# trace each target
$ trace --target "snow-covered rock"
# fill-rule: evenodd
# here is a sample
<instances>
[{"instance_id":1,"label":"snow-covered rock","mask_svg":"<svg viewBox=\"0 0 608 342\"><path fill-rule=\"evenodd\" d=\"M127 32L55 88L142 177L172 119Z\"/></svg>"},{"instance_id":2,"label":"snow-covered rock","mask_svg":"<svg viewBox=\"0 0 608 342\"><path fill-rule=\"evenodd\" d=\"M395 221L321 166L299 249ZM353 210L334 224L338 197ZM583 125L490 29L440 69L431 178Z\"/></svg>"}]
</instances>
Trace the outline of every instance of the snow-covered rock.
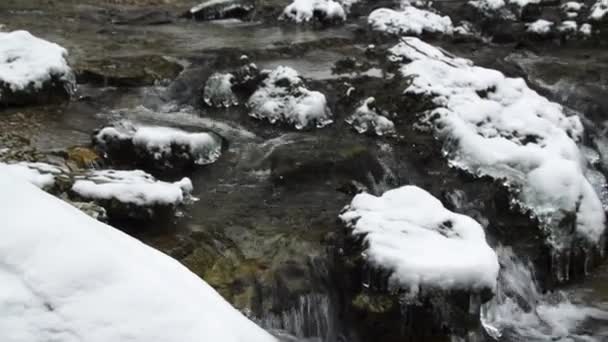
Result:
<instances>
[{"instance_id":1,"label":"snow-covered rock","mask_svg":"<svg viewBox=\"0 0 608 342\"><path fill-rule=\"evenodd\" d=\"M171 183L157 180L152 176L140 170L121 171L117 170L94 170L82 176L77 176L71 190L77 198L96 202L106 209L110 218L131 218L145 220L172 215L178 207L188 201L193 188L191 181L187 178Z\"/></svg>"},{"instance_id":2,"label":"snow-covered rock","mask_svg":"<svg viewBox=\"0 0 608 342\"><path fill-rule=\"evenodd\" d=\"M352 234L364 237L366 249L363 251L366 261L375 267L392 272L389 281L392 287L406 289L412 294L417 294L420 288L440 290L462 290L475 292L485 290L494 291L499 268L497 257L486 241L484 231L480 224L468 216L453 213L446 209L440 201L424 190L415 186L406 186L388 191L379 197L364 193L355 196L350 205L345 208L339 218L352 230Z\"/></svg>"},{"instance_id":3,"label":"snow-covered rock","mask_svg":"<svg viewBox=\"0 0 608 342\"><path fill-rule=\"evenodd\" d=\"M373 30L385 32L390 34L401 35L407 35L411 34L416 35L420 35L424 33L432 33L451 34L453 29L452 20L447 16L442 16L424 9L420 9L410 6L398 11L385 8L381 8L374 11L368 16L368 23Z\"/></svg>"},{"instance_id":4,"label":"snow-covered rock","mask_svg":"<svg viewBox=\"0 0 608 342\"><path fill-rule=\"evenodd\" d=\"M592 35L593 30L592 25L588 23L583 23L579 28L579 33L584 37L588 37Z\"/></svg>"},{"instance_id":5,"label":"snow-covered rock","mask_svg":"<svg viewBox=\"0 0 608 342\"><path fill-rule=\"evenodd\" d=\"M559 104L551 102L528 87L523 79L506 77L498 71L475 66L468 60L452 56L416 38L407 37L390 50L390 60L403 63L401 73L406 77L412 77L411 83L405 91L410 95L430 97L436 108L429 111L422 121L434 130L435 134L445 142L444 151L451 165L479 176L485 175L502 180L512 192L514 201L538 218L542 228L547 230L549 242L557 249L569 247L573 238L579 237L593 245L599 242L604 231L605 217L601 202L589 181L585 177L586 164L577 145L584 131L578 116L567 116Z\"/></svg>"},{"instance_id":6,"label":"snow-covered rock","mask_svg":"<svg viewBox=\"0 0 608 342\"><path fill-rule=\"evenodd\" d=\"M527 25L527 31L533 33L540 35L546 35L550 34L553 28L554 24L553 22L542 19L540 19L536 21Z\"/></svg>"},{"instance_id":7,"label":"snow-covered rock","mask_svg":"<svg viewBox=\"0 0 608 342\"><path fill-rule=\"evenodd\" d=\"M562 21L561 23L557 28L558 31L562 33L569 34L576 33L578 29L578 25L576 21L572 20Z\"/></svg>"},{"instance_id":8,"label":"snow-covered rock","mask_svg":"<svg viewBox=\"0 0 608 342\"><path fill-rule=\"evenodd\" d=\"M591 8L591 12L589 16L589 19L596 21L600 21L604 19L605 19L606 15L608 12L608 0L597 0L593 5Z\"/></svg>"},{"instance_id":9,"label":"snow-covered rock","mask_svg":"<svg viewBox=\"0 0 608 342\"><path fill-rule=\"evenodd\" d=\"M67 52L63 47L36 37L25 31L14 31L12 32L0 32L0 105L5 105L52 102L61 99L69 98L75 85L75 78L72 71L67 62Z\"/></svg>"},{"instance_id":10,"label":"snow-covered rock","mask_svg":"<svg viewBox=\"0 0 608 342\"><path fill-rule=\"evenodd\" d=\"M479 10L483 13L488 14L500 13L500 10L506 7L513 7L520 10L529 5L539 4L542 0L469 0L468 4Z\"/></svg>"},{"instance_id":11,"label":"snow-covered rock","mask_svg":"<svg viewBox=\"0 0 608 342\"><path fill-rule=\"evenodd\" d=\"M230 73L214 73L206 82L203 93L203 100L208 106L215 107L226 107L236 106L239 104L236 96L232 90L233 81L236 77Z\"/></svg>"},{"instance_id":12,"label":"snow-covered rock","mask_svg":"<svg viewBox=\"0 0 608 342\"><path fill-rule=\"evenodd\" d=\"M386 117L386 113L379 113L378 109L375 105L375 99L371 97L364 101L355 111L355 112L346 119L346 122L354 128L359 133L368 133L375 134L379 136L388 136L396 134L394 123Z\"/></svg>"},{"instance_id":13,"label":"snow-covered rock","mask_svg":"<svg viewBox=\"0 0 608 342\"><path fill-rule=\"evenodd\" d=\"M324 0L295 0L285 8L279 19L284 20L290 20L298 23L309 22L314 19L318 20L325 23L344 21L348 10L348 3L346 9L342 3L344 1Z\"/></svg>"},{"instance_id":14,"label":"snow-covered rock","mask_svg":"<svg viewBox=\"0 0 608 342\"><path fill-rule=\"evenodd\" d=\"M285 66L280 66L270 71L264 71L267 75L260 86L249 99L247 104L250 109L250 116L262 120L267 120L272 124L283 122L298 129L302 129L313 126L320 128L332 123L332 113L328 107L326 98L321 92L308 90L296 70Z\"/></svg>"},{"instance_id":15,"label":"snow-covered rock","mask_svg":"<svg viewBox=\"0 0 608 342\"><path fill-rule=\"evenodd\" d=\"M214 163L222 154L222 139L214 133L206 132L189 132L174 128L158 126L140 126L127 121L122 121L113 126L106 127L97 132L93 139L95 144L105 152L111 160L125 161L139 165L147 169L164 170L182 169Z\"/></svg>"},{"instance_id":16,"label":"snow-covered rock","mask_svg":"<svg viewBox=\"0 0 608 342\"><path fill-rule=\"evenodd\" d=\"M241 19L248 16L255 8L255 2L251 0L208 0L193 7L187 12L185 16L200 20L217 20L233 18Z\"/></svg>"},{"instance_id":17,"label":"snow-covered rock","mask_svg":"<svg viewBox=\"0 0 608 342\"><path fill-rule=\"evenodd\" d=\"M233 342L276 342L275 338L254 324L235 309L204 281L192 273L177 261L113 228L91 218L72 206L6 173L0 172L0 216L2 220L0 230L5 238L0 243L0 339L4 342L88 341L93 342L119 341L144 342L154 341L181 342L218 341Z\"/></svg>"},{"instance_id":18,"label":"snow-covered rock","mask_svg":"<svg viewBox=\"0 0 608 342\"><path fill-rule=\"evenodd\" d=\"M50 164L39 162L19 162L10 164L4 163L0 163L0 173L5 173L30 183L39 188L47 190L51 188L55 185L55 177L63 172L59 167Z\"/></svg>"}]
</instances>

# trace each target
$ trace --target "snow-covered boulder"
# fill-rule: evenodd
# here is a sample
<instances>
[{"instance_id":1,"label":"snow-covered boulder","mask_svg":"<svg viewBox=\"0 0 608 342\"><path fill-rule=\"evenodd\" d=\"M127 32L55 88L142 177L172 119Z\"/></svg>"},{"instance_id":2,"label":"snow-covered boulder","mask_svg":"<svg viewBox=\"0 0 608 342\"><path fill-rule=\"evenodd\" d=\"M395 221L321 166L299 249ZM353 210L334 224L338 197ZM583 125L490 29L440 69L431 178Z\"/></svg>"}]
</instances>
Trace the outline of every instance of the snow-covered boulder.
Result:
<instances>
[{"instance_id":1,"label":"snow-covered boulder","mask_svg":"<svg viewBox=\"0 0 608 342\"><path fill-rule=\"evenodd\" d=\"M119 164L123 163L134 164L145 169L160 171L169 171L180 170L213 163L218 160L222 152L222 139L216 134L209 132L189 132L174 128L158 126L140 126L127 121L122 121L115 125L103 128L96 133L93 138L94 144L103 151L111 161Z\"/></svg>"},{"instance_id":2,"label":"snow-covered boulder","mask_svg":"<svg viewBox=\"0 0 608 342\"><path fill-rule=\"evenodd\" d=\"M233 84L235 77L232 73L213 73L206 82L203 92L203 99L206 104L211 107L226 107L237 106L239 103L237 98L232 89Z\"/></svg>"},{"instance_id":3,"label":"snow-covered boulder","mask_svg":"<svg viewBox=\"0 0 608 342\"><path fill-rule=\"evenodd\" d=\"M557 28L557 29L560 33L568 35L575 34L578 30L578 25L576 21L572 20L568 20L560 23L560 24Z\"/></svg>"},{"instance_id":4,"label":"snow-covered boulder","mask_svg":"<svg viewBox=\"0 0 608 342\"><path fill-rule=\"evenodd\" d=\"M238 312L206 283L175 260L113 228L95 220L68 204L6 173L0 172L0 216L2 220L0 230L5 237L0 244L0 337L3 342L89 341L94 342L118 341L147 342L151 341L180 342L219 341L232 342L273 342L277 340Z\"/></svg>"},{"instance_id":5,"label":"snow-covered boulder","mask_svg":"<svg viewBox=\"0 0 608 342\"><path fill-rule=\"evenodd\" d=\"M368 18L368 22L372 29L374 30L396 35L420 35L424 33L451 34L453 29L453 25L451 19L447 16L442 16L427 10L421 9L412 6L408 6L398 11L392 9L382 8L376 10L371 13Z\"/></svg>"},{"instance_id":6,"label":"snow-covered boulder","mask_svg":"<svg viewBox=\"0 0 608 342\"><path fill-rule=\"evenodd\" d=\"M456 289L476 292L485 291L494 292L499 268L497 256L487 243L482 226L470 217L454 213L446 209L440 201L424 190L415 186L405 186L388 191L379 197L364 193L357 195L339 217L352 230L351 234L362 236L366 247L363 251L366 261L374 267L391 271L389 282L391 287L407 289L411 294L417 294L421 288L429 289L450 290Z\"/></svg>"},{"instance_id":7,"label":"snow-covered boulder","mask_svg":"<svg viewBox=\"0 0 608 342\"><path fill-rule=\"evenodd\" d=\"M202 21L209 20L217 20L234 18L241 19L248 17L255 9L255 2L252 0L208 0L197 5L191 8L185 15L187 17Z\"/></svg>"},{"instance_id":8,"label":"snow-covered boulder","mask_svg":"<svg viewBox=\"0 0 608 342\"><path fill-rule=\"evenodd\" d=\"M375 103L375 98L371 97L362 102L362 104L356 109L354 113L347 118L346 122L354 128L359 133L374 134L380 136L390 136L396 134L394 123L388 118L386 112L380 112Z\"/></svg>"},{"instance_id":9,"label":"snow-covered boulder","mask_svg":"<svg viewBox=\"0 0 608 342\"><path fill-rule=\"evenodd\" d=\"M285 66L280 66L272 70L263 71L266 75L259 88L252 94L247 103L250 110L249 116L261 120L267 120L273 124L281 122L299 129L310 127L320 128L332 123L332 114L327 104L326 97L320 92L307 89L302 79L296 70Z\"/></svg>"},{"instance_id":10,"label":"snow-covered boulder","mask_svg":"<svg viewBox=\"0 0 608 342\"><path fill-rule=\"evenodd\" d=\"M542 19L538 19L538 20L534 22L527 25L527 32L539 35L540 36L546 36L551 34L554 26L553 22Z\"/></svg>"},{"instance_id":11,"label":"snow-covered boulder","mask_svg":"<svg viewBox=\"0 0 608 342\"><path fill-rule=\"evenodd\" d=\"M608 14L608 0L597 0L593 5L591 8L591 13L590 11L589 19L595 21L602 21L606 19L606 15Z\"/></svg>"},{"instance_id":12,"label":"snow-covered boulder","mask_svg":"<svg viewBox=\"0 0 608 342\"><path fill-rule=\"evenodd\" d=\"M147 220L172 218L178 208L189 200L193 187L190 179L186 178L173 183L160 181L141 170L122 171L116 170L95 170L81 176L77 176L71 190L72 194L79 200L93 201L105 208L110 219L128 219Z\"/></svg>"},{"instance_id":13,"label":"snow-covered boulder","mask_svg":"<svg viewBox=\"0 0 608 342\"><path fill-rule=\"evenodd\" d=\"M574 243L581 248L594 247L599 243L604 232L605 222L604 210L596 192L585 176L587 166L577 144L583 135L583 127L578 116L568 116L559 104L551 102L528 87L523 79L506 77L500 71L474 66L471 61L453 56L416 38L406 37L397 45L390 49L390 60L401 63L401 74L412 79L405 92L414 97L428 97L435 107L422 116L422 124L432 128L435 134L444 141L444 151L451 165L477 176L488 176L499 180L511 190L513 202L526 210L539 220L541 228L547 233L547 240L556 251L570 248Z\"/></svg>"},{"instance_id":14,"label":"snow-covered boulder","mask_svg":"<svg viewBox=\"0 0 608 342\"><path fill-rule=\"evenodd\" d=\"M75 78L72 71L67 62L67 52L63 47L36 37L25 31L14 31L12 32L0 32L0 106L13 105L38 104L61 101L69 99L75 86Z\"/></svg>"},{"instance_id":15,"label":"snow-covered boulder","mask_svg":"<svg viewBox=\"0 0 608 342\"><path fill-rule=\"evenodd\" d=\"M6 173L32 184L41 189L48 190L55 185L56 176L62 174L63 170L54 165L40 162L18 162L16 163L0 163L0 173Z\"/></svg>"},{"instance_id":16,"label":"snow-covered boulder","mask_svg":"<svg viewBox=\"0 0 608 342\"><path fill-rule=\"evenodd\" d=\"M290 20L298 23L309 22L313 20L317 20L323 23L332 23L346 20L348 8L343 6L344 1L324 0L295 0L285 8L279 19L282 20Z\"/></svg>"}]
</instances>

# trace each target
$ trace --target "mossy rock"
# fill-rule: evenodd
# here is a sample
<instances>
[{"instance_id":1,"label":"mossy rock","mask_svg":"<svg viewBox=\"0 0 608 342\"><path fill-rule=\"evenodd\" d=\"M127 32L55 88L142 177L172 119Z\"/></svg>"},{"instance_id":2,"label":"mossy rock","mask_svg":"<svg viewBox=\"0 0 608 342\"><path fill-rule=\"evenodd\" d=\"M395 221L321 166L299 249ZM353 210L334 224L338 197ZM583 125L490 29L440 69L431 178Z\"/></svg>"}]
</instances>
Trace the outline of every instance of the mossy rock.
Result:
<instances>
[{"instance_id":1,"label":"mossy rock","mask_svg":"<svg viewBox=\"0 0 608 342\"><path fill-rule=\"evenodd\" d=\"M68 148L66 161L69 165L73 165L77 168L82 169L86 169L95 168L102 163L102 159L100 155L94 150L90 148L84 147L73 147L69 149Z\"/></svg>"}]
</instances>

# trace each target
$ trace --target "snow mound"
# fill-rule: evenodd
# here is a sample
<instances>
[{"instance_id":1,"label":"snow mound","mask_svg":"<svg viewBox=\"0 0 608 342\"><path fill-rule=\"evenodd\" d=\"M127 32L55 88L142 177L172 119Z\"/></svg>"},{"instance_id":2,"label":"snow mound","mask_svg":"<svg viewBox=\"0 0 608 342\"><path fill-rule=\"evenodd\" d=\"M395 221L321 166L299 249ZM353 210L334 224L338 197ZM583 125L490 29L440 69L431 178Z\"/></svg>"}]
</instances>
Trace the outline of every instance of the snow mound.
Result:
<instances>
[{"instance_id":1,"label":"snow mound","mask_svg":"<svg viewBox=\"0 0 608 342\"><path fill-rule=\"evenodd\" d=\"M282 20L290 20L297 23L308 22L316 18L323 22L342 21L346 20L346 16L349 6L349 2L345 2L346 9L341 2L332 0L295 0L285 8L279 19Z\"/></svg>"},{"instance_id":2,"label":"snow mound","mask_svg":"<svg viewBox=\"0 0 608 342\"><path fill-rule=\"evenodd\" d=\"M207 81L204 88L204 101L208 106L215 107L227 107L236 106L239 104L236 96L232 90L232 83L235 78L231 73L214 73Z\"/></svg>"},{"instance_id":3,"label":"snow mound","mask_svg":"<svg viewBox=\"0 0 608 342\"><path fill-rule=\"evenodd\" d=\"M175 260L112 228L91 218L72 206L6 173L0 172L0 214L3 222L0 229L3 235L12 237L0 241L0 333L2 342L37 342L60 341L65 342L88 341L92 342L123 341L139 342L160 341L198 342L204 341L245 342L272 342L276 340L237 311L206 283Z\"/></svg>"},{"instance_id":4,"label":"snow mound","mask_svg":"<svg viewBox=\"0 0 608 342\"><path fill-rule=\"evenodd\" d=\"M332 114L327 105L327 100L322 93L306 89L303 81L294 69L284 66L280 66L271 71L266 70L267 76L260 86L248 100L248 106L250 110L250 116L261 120L267 120L271 123L284 122L298 129L314 126L320 128L332 123Z\"/></svg>"},{"instance_id":5,"label":"snow mound","mask_svg":"<svg viewBox=\"0 0 608 342\"><path fill-rule=\"evenodd\" d=\"M608 12L608 0L597 0L597 1L591 8L591 12L589 16L590 19L593 20L598 21L603 20Z\"/></svg>"},{"instance_id":6,"label":"snow mound","mask_svg":"<svg viewBox=\"0 0 608 342\"><path fill-rule=\"evenodd\" d=\"M434 33L451 34L453 29L452 20L447 16L441 16L435 13L410 6L404 8L400 11L384 8L377 9L371 13L368 18L368 23L373 30L380 31L396 35L409 34L420 35L424 33Z\"/></svg>"},{"instance_id":7,"label":"snow mound","mask_svg":"<svg viewBox=\"0 0 608 342\"><path fill-rule=\"evenodd\" d=\"M213 163L218 160L222 152L222 142L220 137L212 133L204 132L193 133L175 128L158 126L140 126L127 121L123 121L113 126L102 128L94 137L95 144L111 149L115 144L118 149L128 149L124 145L131 142L137 153L166 164L175 165L178 160L186 164L205 165Z\"/></svg>"},{"instance_id":8,"label":"snow mound","mask_svg":"<svg viewBox=\"0 0 608 342\"><path fill-rule=\"evenodd\" d=\"M364 101L355 111L352 115L347 118L346 122L354 128L359 133L373 133L379 136L388 136L396 134L394 123L384 115L379 114L375 104L375 98L371 97Z\"/></svg>"},{"instance_id":9,"label":"snow mound","mask_svg":"<svg viewBox=\"0 0 608 342\"><path fill-rule=\"evenodd\" d=\"M40 90L44 84L54 78L72 84L74 83L74 77L67 61L67 52L63 47L36 37L25 31L14 31L12 32L0 32L0 85L5 84L12 92L22 91L30 87L36 90Z\"/></svg>"},{"instance_id":10,"label":"snow mound","mask_svg":"<svg viewBox=\"0 0 608 342\"><path fill-rule=\"evenodd\" d=\"M554 23L543 19L539 19L534 22L529 24L527 24L527 31L533 33L535 33L541 35L545 35L550 33L554 25Z\"/></svg>"},{"instance_id":11,"label":"snow mound","mask_svg":"<svg viewBox=\"0 0 608 342\"><path fill-rule=\"evenodd\" d=\"M41 189L47 189L53 187L55 184L55 177L63 172L61 169L53 165L39 162L20 162L18 163L8 164L4 163L0 163L0 173L7 173L14 177L32 184Z\"/></svg>"},{"instance_id":12,"label":"snow mound","mask_svg":"<svg viewBox=\"0 0 608 342\"><path fill-rule=\"evenodd\" d=\"M468 216L457 214L445 209L440 201L424 190L415 186L406 186L388 191L379 197L364 193L355 196L350 205L345 208L340 218L352 231L353 235L363 235L367 246L364 255L372 266L393 271L389 281L393 287L406 288L416 294L421 286L445 290L478 290L489 289L493 291L496 285L499 266L496 254L487 244L484 231L480 224Z\"/></svg>"},{"instance_id":13,"label":"snow mound","mask_svg":"<svg viewBox=\"0 0 608 342\"><path fill-rule=\"evenodd\" d=\"M92 171L84 176L78 177L71 190L79 196L88 200L101 200L110 201L115 200L122 203L145 207L160 206L176 206L188 199L193 189L192 183L189 178L184 178L177 182L171 183L156 180L154 177L140 170L125 171L113 170L100 170Z\"/></svg>"},{"instance_id":14,"label":"snow mound","mask_svg":"<svg viewBox=\"0 0 608 342\"><path fill-rule=\"evenodd\" d=\"M445 143L444 148L451 165L479 176L485 175L502 180L511 190L516 202L533 213L549 233L549 241L558 249L567 246L572 233L586 238L592 243L597 243L604 231L605 217L601 202L589 181L584 176L587 166L577 144L584 132L579 116L566 116L562 107L558 104L551 102L528 87L523 79L506 77L498 71L475 66L468 60L454 57L416 38L407 37L390 50L390 60L404 62L400 72L406 77L412 77L411 83L405 91L413 95L431 97L437 107L429 111L422 121L430 126Z\"/></svg>"}]
</instances>

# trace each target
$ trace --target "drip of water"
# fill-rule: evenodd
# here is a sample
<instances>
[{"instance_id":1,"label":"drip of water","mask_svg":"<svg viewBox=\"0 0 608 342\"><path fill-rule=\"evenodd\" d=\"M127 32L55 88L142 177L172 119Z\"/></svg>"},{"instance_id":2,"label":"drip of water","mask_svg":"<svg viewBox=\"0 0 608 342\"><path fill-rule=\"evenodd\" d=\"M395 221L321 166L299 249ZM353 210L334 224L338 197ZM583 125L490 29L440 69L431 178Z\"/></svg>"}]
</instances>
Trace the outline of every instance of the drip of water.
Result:
<instances>
[{"instance_id":1,"label":"drip of water","mask_svg":"<svg viewBox=\"0 0 608 342\"><path fill-rule=\"evenodd\" d=\"M310 341L327 342L336 340L332 313L329 296L322 294L308 294L300 297L296 306L280 314L270 314L260 320L259 324L267 330L272 331L284 341Z\"/></svg>"},{"instance_id":2,"label":"drip of water","mask_svg":"<svg viewBox=\"0 0 608 342\"><path fill-rule=\"evenodd\" d=\"M608 312L592 307L572 303L565 292L559 292L543 294L532 272L532 266L518 257L510 248L498 247L496 251L499 257L501 268L495 298L482 306L481 319L486 330L496 341L524 341L528 342L541 341L604 341L608 336L598 336L585 324L590 321L608 321Z\"/></svg>"}]
</instances>

